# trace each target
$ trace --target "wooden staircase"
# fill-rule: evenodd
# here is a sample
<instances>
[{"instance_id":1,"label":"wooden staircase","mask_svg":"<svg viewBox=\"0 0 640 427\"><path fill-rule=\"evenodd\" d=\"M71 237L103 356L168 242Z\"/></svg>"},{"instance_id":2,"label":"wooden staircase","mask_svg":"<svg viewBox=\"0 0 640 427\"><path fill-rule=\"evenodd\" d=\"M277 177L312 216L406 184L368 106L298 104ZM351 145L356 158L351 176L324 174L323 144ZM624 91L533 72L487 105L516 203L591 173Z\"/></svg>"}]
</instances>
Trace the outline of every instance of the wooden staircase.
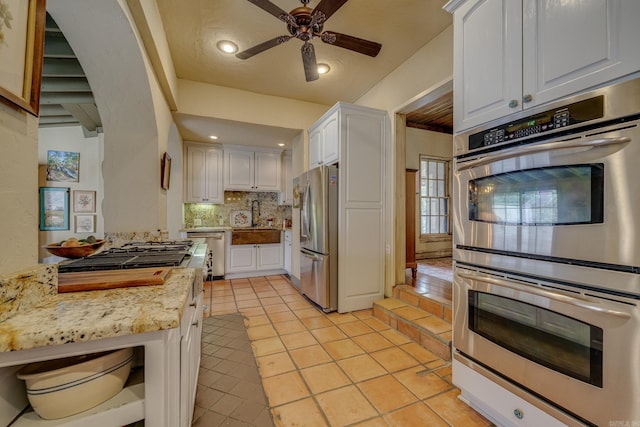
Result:
<instances>
[{"instance_id":1,"label":"wooden staircase","mask_svg":"<svg viewBox=\"0 0 640 427\"><path fill-rule=\"evenodd\" d=\"M451 361L452 319L452 312L451 301L427 294L418 293L411 285L399 285L394 288L394 297L374 302L373 307L373 315L393 328L407 336L420 345L444 360Z\"/></svg>"}]
</instances>

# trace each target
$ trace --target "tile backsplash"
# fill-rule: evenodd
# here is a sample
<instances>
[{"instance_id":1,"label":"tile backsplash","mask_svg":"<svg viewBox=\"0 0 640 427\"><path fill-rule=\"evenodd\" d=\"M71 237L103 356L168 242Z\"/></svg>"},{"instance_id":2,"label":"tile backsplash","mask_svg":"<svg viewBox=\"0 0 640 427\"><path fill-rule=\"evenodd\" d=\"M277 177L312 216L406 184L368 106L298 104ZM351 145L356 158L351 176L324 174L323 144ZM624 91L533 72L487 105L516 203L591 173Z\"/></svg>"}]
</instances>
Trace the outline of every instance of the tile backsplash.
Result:
<instances>
[{"instance_id":1,"label":"tile backsplash","mask_svg":"<svg viewBox=\"0 0 640 427\"><path fill-rule=\"evenodd\" d=\"M260 214L257 219L257 225L263 227L268 226L268 220L272 218L274 227L281 227L284 219L291 219L292 214L292 210L291 206L279 205L278 200L279 193L275 192L259 192L225 191L224 196L225 203L221 205L186 203L183 206L183 218L184 228L205 227L230 226L230 216L232 211L243 210L247 210L251 211L252 202L257 199L260 203Z\"/></svg>"}]
</instances>

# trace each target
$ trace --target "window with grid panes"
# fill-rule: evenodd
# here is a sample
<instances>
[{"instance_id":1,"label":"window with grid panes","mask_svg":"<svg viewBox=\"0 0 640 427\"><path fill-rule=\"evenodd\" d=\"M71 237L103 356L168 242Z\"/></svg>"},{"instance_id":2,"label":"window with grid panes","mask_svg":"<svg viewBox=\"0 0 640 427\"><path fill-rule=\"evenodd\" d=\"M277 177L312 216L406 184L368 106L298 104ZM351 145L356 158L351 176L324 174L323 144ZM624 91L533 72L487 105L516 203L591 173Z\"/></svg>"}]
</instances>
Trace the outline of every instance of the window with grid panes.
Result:
<instances>
[{"instance_id":1,"label":"window with grid panes","mask_svg":"<svg viewBox=\"0 0 640 427\"><path fill-rule=\"evenodd\" d=\"M421 220L421 235L445 234L449 233L449 206L448 181L448 174L449 162L445 160L421 156L420 161L420 208Z\"/></svg>"}]
</instances>

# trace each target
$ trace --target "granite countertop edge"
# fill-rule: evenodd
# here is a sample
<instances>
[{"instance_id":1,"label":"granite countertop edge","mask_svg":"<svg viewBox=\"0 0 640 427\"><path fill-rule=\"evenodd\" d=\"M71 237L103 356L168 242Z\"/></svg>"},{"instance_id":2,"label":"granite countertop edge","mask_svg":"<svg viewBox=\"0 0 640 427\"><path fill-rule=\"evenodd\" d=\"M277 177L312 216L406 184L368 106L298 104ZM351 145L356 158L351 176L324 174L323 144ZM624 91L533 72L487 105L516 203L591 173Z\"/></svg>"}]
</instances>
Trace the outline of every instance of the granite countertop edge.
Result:
<instances>
[{"instance_id":1,"label":"granite countertop edge","mask_svg":"<svg viewBox=\"0 0 640 427\"><path fill-rule=\"evenodd\" d=\"M0 353L122 336L178 328L195 276L195 268L175 267L162 285L151 285L104 290L63 293L57 293L57 269L48 266L46 270L33 269L33 276L23 272L11 278L0 277L0 288L17 283L22 287L10 298L0 299L0 314L6 314L0 321ZM36 287L54 290L44 292L30 292ZM37 293L38 299L28 297ZM51 273L55 276L41 279ZM25 294L23 300L18 299Z\"/></svg>"}]
</instances>

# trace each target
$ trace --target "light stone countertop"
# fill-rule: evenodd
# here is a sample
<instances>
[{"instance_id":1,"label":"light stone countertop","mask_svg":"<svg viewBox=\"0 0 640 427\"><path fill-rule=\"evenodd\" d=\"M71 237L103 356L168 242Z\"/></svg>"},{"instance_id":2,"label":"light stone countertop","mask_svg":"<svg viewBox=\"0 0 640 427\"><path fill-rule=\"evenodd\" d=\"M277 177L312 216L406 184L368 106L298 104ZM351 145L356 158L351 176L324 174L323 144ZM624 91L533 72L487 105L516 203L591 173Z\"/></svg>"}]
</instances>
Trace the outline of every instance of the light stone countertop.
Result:
<instances>
[{"instance_id":1,"label":"light stone countertop","mask_svg":"<svg viewBox=\"0 0 640 427\"><path fill-rule=\"evenodd\" d=\"M144 286L84 292L57 293L57 268L48 267L44 270L35 269L27 273L23 272L12 277L0 277L0 291L5 293L0 292L0 320L0 352L24 350L73 342L79 342L170 329L179 327L183 310L189 296L195 276L195 269L175 267L162 285ZM53 288L54 292L37 292L39 288ZM28 296L35 293L39 296L37 300Z\"/></svg>"}]
</instances>

